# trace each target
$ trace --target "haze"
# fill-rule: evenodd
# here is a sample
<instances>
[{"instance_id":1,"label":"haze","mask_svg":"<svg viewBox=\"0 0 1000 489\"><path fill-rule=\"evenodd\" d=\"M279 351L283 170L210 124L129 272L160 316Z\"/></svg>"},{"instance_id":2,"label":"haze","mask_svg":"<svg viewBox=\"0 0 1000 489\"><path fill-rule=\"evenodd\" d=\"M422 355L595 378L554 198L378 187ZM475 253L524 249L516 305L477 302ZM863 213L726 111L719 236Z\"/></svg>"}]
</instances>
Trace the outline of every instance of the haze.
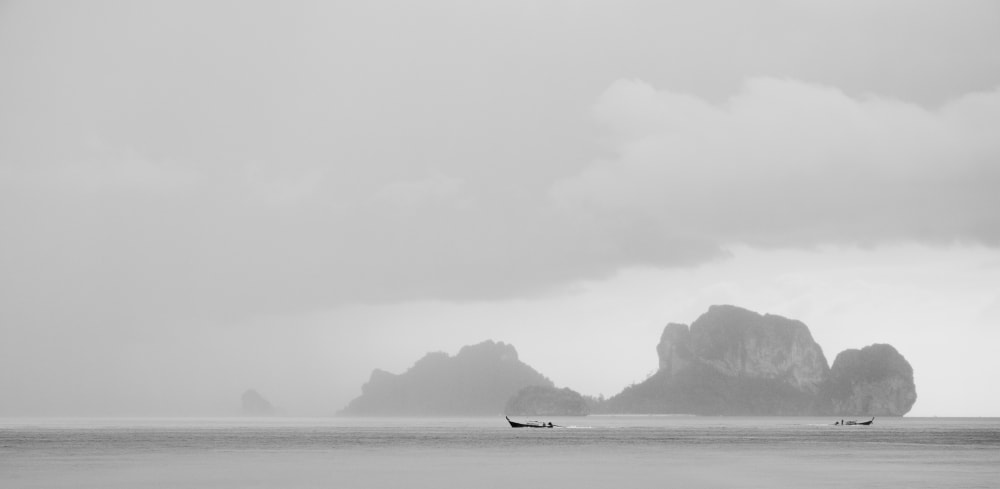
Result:
<instances>
[{"instance_id":1,"label":"haze","mask_svg":"<svg viewBox=\"0 0 1000 489\"><path fill-rule=\"evenodd\" d=\"M712 304L732 304L805 321L830 361L843 349L890 342L913 364L919 398L910 416L998 416L1000 269L1000 5L990 1L524 2L133 2L6 1L0 7L0 416L238 415L241 392L253 387L289 415L330 415L356 395L374 367L400 373L429 351L449 351L488 339L515 344L523 360L562 387L609 397L657 368L655 345L666 322L692 322Z\"/></svg>"}]
</instances>

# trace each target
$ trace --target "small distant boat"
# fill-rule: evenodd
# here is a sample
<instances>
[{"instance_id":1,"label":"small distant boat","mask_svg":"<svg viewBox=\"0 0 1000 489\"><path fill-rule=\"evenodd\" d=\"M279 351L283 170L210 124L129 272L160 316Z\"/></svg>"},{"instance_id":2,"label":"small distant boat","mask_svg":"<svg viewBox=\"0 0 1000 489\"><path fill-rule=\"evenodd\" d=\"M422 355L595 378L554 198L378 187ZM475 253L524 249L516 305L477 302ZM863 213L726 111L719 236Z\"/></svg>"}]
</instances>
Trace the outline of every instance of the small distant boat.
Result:
<instances>
[{"instance_id":1,"label":"small distant boat","mask_svg":"<svg viewBox=\"0 0 1000 489\"><path fill-rule=\"evenodd\" d=\"M508 422L512 428L553 428L557 426L550 422L546 423L544 422L534 421L518 422L511 420L506 415L505 418Z\"/></svg>"},{"instance_id":2,"label":"small distant boat","mask_svg":"<svg viewBox=\"0 0 1000 489\"><path fill-rule=\"evenodd\" d=\"M867 426L872 425L875 418L874 417L870 420L861 422L850 420L843 422L843 425L850 426ZM834 424L836 425L840 424L839 422Z\"/></svg>"}]
</instances>

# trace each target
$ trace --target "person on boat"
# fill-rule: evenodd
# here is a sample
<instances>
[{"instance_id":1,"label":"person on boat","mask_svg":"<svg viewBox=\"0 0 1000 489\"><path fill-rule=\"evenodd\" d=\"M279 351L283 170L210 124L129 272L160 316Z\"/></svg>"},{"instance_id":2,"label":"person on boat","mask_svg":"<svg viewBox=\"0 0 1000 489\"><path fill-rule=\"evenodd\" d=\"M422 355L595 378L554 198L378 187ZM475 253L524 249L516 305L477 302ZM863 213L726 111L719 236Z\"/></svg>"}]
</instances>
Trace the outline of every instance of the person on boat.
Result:
<instances>
[{"instance_id":1,"label":"person on boat","mask_svg":"<svg viewBox=\"0 0 1000 489\"><path fill-rule=\"evenodd\" d=\"M547 426L550 428L554 427L553 426L553 423L552 422L548 422Z\"/></svg>"}]
</instances>

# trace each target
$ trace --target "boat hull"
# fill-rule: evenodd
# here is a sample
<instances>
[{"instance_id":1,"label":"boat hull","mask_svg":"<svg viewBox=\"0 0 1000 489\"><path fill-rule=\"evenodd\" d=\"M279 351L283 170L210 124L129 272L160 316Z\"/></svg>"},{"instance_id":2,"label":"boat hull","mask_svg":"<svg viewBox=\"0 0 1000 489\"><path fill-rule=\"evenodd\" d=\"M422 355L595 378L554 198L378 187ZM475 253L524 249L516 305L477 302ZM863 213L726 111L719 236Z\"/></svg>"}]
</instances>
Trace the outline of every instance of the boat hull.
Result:
<instances>
[{"instance_id":1,"label":"boat hull","mask_svg":"<svg viewBox=\"0 0 1000 489\"><path fill-rule=\"evenodd\" d=\"M516 422L511 420L505 416L506 419L510 425L511 428L553 428L554 426L550 423L546 424L546 423L531 422L525 423Z\"/></svg>"},{"instance_id":2,"label":"boat hull","mask_svg":"<svg viewBox=\"0 0 1000 489\"><path fill-rule=\"evenodd\" d=\"M875 418L873 417L871 420L862 422L852 421L854 420L844 422L843 425L846 426L869 426L873 424Z\"/></svg>"}]
</instances>

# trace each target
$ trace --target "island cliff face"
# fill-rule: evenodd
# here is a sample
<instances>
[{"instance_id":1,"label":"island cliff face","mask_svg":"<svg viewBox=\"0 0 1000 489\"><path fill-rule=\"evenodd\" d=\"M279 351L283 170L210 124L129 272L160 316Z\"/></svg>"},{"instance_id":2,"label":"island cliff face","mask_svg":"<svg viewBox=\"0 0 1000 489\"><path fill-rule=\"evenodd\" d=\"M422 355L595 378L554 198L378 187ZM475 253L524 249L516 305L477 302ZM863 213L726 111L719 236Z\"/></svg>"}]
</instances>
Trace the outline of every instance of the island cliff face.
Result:
<instances>
[{"instance_id":1,"label":"island cliff face","mask_svg":"<svg viewBox=\"0 0 1000 489\"><path fill-rule=\"evenodd\" d=\"M859 349L850 349L842 352L837 356L831 369L829 380L824 387L823 396L833 413L845 415L897 415L908 412L916 401L916 394L912 367L892 346L885 344L876 344Z\"/></svg>"},{"instance_id":2,"label":"island cliff face","mask_svg":"<svg viewBox=\"0 0 1000 489\"><path fill-rule=\"evenodd\" d=\"M759 314L733 306L712 306L709 311L696 320L690 328L679 324L669 324L665 329L657 349L660 359L660 371L679 374L695 361L728 376L758 379L780 379L798 390L816 392L829 371L826 359L819 345L815 343L808 329L803 323L778 316Z\"/></svg>"},{"instance_id":3,"label":"island cliff face","mask_svg":"<svg viewBox=\"0 0 1000 489\"><path fill-rule=\"evenodd\" d=\"M910 409L915 399L911 368L902 356L886 344L841 353L832 371L820 346L814 341L808 328L801 322L774 315L763 315L733 306L713 306L690 326L672 323L665 327L658 346L659 370L644 382L630 386L601 406L602 411L620 413L673 413L719 415L815 415L824 414L863 415L903 415Z\"/></svg>"},{"instance_id":4,"label":"island cliff face","mask_svg":"<svg viewBox=\"0 0 1000 489\"><path fill-rule=\"evenodd\" d=\"M415 416L438 415L496 415L502 413L508 400L521 389L530 386L553 387L552 382L518 359L518 354L513 346L502 342L487 341L479 344L464 347L453 357L443 353L430 353L418 361L406 372L398 375L375 369L367 383L362 386L362 395L354 399L338 414L347 415L406 415Z\"/></svg>"}]
</instances>

